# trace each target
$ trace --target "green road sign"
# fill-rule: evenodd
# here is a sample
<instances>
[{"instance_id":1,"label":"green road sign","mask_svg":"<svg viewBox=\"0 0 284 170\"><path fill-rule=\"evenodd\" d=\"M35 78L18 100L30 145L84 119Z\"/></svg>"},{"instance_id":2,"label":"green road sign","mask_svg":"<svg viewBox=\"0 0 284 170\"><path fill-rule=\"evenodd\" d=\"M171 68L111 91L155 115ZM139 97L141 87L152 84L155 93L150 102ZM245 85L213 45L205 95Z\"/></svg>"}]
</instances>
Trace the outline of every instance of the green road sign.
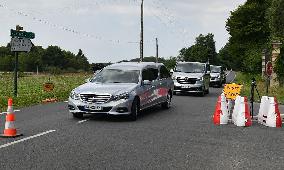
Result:
<instances>
[{"instance_id":1,"label":"green road sign","mask_svg":"<svg viewBox=\"0 0 284 170\"><path fill-rule=\"evenodd\" d=\"M35 34L32 32L18 31L11 29L11 35L10 36L14 38L14 37L23 38L34 39L35 38Z\"/></svg>"}]
</instances>

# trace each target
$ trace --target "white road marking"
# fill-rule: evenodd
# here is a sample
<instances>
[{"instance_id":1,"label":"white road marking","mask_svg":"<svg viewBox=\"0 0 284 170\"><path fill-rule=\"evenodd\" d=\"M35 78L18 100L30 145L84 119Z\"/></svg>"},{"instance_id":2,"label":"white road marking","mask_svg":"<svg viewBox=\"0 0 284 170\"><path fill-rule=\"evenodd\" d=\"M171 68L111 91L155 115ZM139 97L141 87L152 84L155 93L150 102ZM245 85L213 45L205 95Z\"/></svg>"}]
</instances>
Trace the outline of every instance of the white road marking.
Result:
<instances>
[{"instance_id":1,"label":"white road marking","mask_svg":"<svg viewBox=\"0 0 284 170\"><path fill-rule=\"evenodd\" d=\"M80 124L90 120L91 119L84 119L86 120L82 120L78 122L76 123L79 124Z\"/></svg>"},{"instance_id":2,"label":"white road marking","mask_svg":"<svg viewBox=\"0 0 284 170\"><path fill-rule=\"evenodd\" d=\"M7 112L4 112L0 113L0 115L5 114L7 114ZM20 112L20 110L14 110L14 112Z\"/></svg>"},{"instance_id":3,"label":"white road marking","mask_svg":"<svg viewBox=\"0 0 284 170\"><path fill-rule=\"evenodd\" d=\"M43 135L45 135L49 133L55 132L57 130L50 130L42 133L38 133L40 134L35 135L25 138L11 142L6 144L0 145L0 149L13 145L18 143L23 142L27 140L42 136Z\"/></svg>"}]
</instances>

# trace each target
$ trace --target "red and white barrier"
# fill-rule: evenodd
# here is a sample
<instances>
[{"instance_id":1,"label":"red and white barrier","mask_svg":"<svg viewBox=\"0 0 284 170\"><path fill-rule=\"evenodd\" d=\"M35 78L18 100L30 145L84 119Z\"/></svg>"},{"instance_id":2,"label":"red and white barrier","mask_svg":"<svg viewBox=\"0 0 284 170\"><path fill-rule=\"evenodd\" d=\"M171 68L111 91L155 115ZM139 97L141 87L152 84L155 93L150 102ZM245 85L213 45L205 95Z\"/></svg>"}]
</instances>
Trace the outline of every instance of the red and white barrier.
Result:
<instances>
[{"instance_id":1,"label":"red and white barrier","mask_svg":"<svg viewBox=\"0 0 284 170\"><path fill-rule=\"evenodd\" d=\"M249 107L247 100L247 97L245 97L237 96L236 101L235 99L235 104L234 109L232 115L232 122L237 126L247 127L252 125L252 122L250 114Z\"/></svg>"},{"instance_id":2,"label":"red and white barrier","mask_svg":"<svg viewBox=\"0 0 284 170\"><path fill-rule=\"evenodd\" d=\"M261 102L258 117L258 121L259 123L269 127L281 127L282 125L282 121L279 109L278 103L275 97L262 96Z\"/></svg>"},{"instance_id":3,"label":"red and white barrier","mask_svg":"<svg viewBox=\"0 0 284 170\"><path fill-rule=\"evenodd\" d=\"M225 95L222 92L221 96L218 97L218 100L216 105L215 110L213 117L213 122L215 125L219 125L228 124L229 117L228 108L228 107Z\"/></svg>"}]
</instances>

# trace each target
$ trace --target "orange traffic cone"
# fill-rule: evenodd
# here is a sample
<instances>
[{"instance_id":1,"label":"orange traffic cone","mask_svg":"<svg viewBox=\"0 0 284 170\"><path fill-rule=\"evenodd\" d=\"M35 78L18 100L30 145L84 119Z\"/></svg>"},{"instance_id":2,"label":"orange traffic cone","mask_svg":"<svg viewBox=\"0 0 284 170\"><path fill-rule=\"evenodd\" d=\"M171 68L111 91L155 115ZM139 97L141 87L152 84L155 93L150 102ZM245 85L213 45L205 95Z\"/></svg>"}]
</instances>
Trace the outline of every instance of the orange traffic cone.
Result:
<instances>
[{"instance_id":1,"label":"orange traffic cone","mask_svg":"<svg viewBox=\"0 0 284 170\"><path fill-rule=\"evenodd\" d=\"M16 131L14 120L15 122L15 115L13 109L13 101L10 97L8 100L8 107L7 111L5 127L4 132L4 134L1 134L0 137L11 138L12 136L12 138L20 136L22 136L22 134L17 134L17 129Z\"/></svg>"},{"instance_id":2,"label":"orange traffic cone","mask_svg":"<svg viewBox=\"0 0 284 170\"><path fill-rule=\"evenodd\" d=\"M245 107L245 121L246 119L245 123L245 127L248 127L252 125L251 115L250 114L248 102L247 97L244 97Z\"/></svg>"}]
</instances>

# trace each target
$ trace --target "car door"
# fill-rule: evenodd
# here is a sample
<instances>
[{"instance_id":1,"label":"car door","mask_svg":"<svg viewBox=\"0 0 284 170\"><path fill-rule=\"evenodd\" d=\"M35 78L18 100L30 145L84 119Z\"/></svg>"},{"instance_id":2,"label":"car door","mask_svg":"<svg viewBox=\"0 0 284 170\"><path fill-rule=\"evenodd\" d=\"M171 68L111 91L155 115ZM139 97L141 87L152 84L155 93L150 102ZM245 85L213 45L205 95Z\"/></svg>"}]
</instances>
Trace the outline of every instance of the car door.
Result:
<instances>
[{"instance_id":1,"label":"car door","mask_svg":"<svg viewBox=\"0 0 284 170\"><path fill-rule=\"evenodd\" d=\"M157 86L157 81L154 81L157 79L158 75L158 70L154 68L146 68L142 70L142 82L148 82L146 83L142 83L142 91L143 89L141 105L142 108L146 108L151 106L155 103L154 102L156 96L155 93L155 89Z\"/></svg>"},{"instance_id":2,"label":"car door","mask_svg":"<svg viewBox=\"0 0 284 170\"><path fill-rule=\"evenodd\" d=\"M165 102L167 100L167 96L168 92L170 89L170 82L169 80L171 76L170 73L165 66L162 65L159 70L159 78L158 95L158 101L156 102L160 103Z\"/></svg>"}]
</instances>

